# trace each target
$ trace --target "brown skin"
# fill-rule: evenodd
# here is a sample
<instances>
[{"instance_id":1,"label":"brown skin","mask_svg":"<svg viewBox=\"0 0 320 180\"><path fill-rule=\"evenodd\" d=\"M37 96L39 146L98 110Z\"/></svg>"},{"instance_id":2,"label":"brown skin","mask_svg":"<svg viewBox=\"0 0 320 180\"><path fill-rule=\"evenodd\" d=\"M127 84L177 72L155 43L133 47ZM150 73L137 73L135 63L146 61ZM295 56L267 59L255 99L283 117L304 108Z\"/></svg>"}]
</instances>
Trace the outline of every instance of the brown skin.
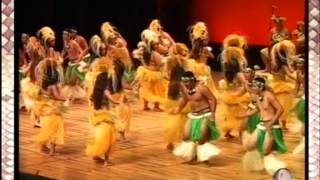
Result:
<instances>
[{"instance_id":1,"label":"brown skin","mask_svg":"<svg viewBox=\"0 0 320 180\"><path fill-rule=\"evenodd\" d=\"M182 101L180 105L175 111L174 113L176 114L180 113L187 103L189 102L191 106L192 112L196 113L202 110L209 108L212 114L213 120L215 119L216 101L216 99L207 86L205 86L194 81L189 81L191 82L185 82L181 84L182 91L183 96ZM201 126L202 132L203 132L201 136L200 140L197 144L201 145L205 143L207 139L208 133L208 127L205 125L208 123L203 122ZM189 119L186 123L184 133L184 140L188 140L190 135L189 129L190 130L191 121ZM191 95L187 92L192 89L194 89L197 91L193 94ZM171 148L171 144L168 144L167 148L169 149ZM190 163L194 162L196 158L196 157L190 161Z\"/></svg>"},{"instance_id":2,"label":"brown skin","mask_svg":"<svg viewBox=\"0 0 320 180\"><path fill-rule=\"evenodd\" d=\"M264 144L264 154L267 155L271 153L274 140L273 139L270 135L271 135L271 128L273 125L278 123L278 120L282 113L283 113L283 109L273 93L267 90L262 91L260 90L254 90L255 94L263 98L263 101L257 100L258 109L250 111L243 115L239 115L239 117L248 117L260 111L261 119L265 124L267 135ZM244 140L244 145L246 149L251 150L256 149L257 139L258 128L248 139Z\"/></svg>"},{"instance_id":3,"label":"brown skin","mask_svg":"<svg viewBox=\"0 0 320 180\"><path fill-rule=\"evenodd\" d=\"M216 99L209 89L209 88L196 82L187 82L181 84L182 91L183 96L182 101L180 105L175 111L176 114L180 113L185 106L189 102L191 106L192 112L196 113L207 108L209 108L212 114L213 119L215 119L216 101ZM189 128L190 122L188 121L186 125L184 139L188 139L189 135ZM195 88L196 92L191 95L187 92L192 89ZM207 132L205 130L204 137Z\"/></svg>"}]
</instances>

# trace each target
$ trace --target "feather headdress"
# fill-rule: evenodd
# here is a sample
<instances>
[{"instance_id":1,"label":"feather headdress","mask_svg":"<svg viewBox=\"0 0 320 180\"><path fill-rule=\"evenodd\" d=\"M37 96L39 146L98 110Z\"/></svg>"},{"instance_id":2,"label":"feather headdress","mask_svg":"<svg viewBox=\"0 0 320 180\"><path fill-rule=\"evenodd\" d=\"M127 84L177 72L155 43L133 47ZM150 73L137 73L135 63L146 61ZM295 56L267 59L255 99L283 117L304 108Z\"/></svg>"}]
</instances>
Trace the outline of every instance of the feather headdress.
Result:
<instances>
[{"instance_id":1,"label":"feather headdress","mask_svg":"<svg viewBox=\"0 0 320 180\"><path fill-rule=\"evenodd\" d=\"M198 22L192 26L191 27L189 31L189 34L191 41L198 39L202 39L203 40L208 39L208 30L206 24L203 22Z\"/></svg>"},{"instance_id":2,"label":"feather headdress","mask_svg":"<svg viewBox=\"0 0 320 180\"><path fill-rule=\"evenodd\" d=\"M153 19L155 20L152 20L149 26L149 29L153 31L158 34L162 31L162 27L159 20L157 19Z\"/></svg>"},{"instance_id":3,"label":"feather headdress","mask_svg":"<svg viewBox=\"0 0 320 180\"><path fill-rule=\"evenodd\" d=\"M247 42L246 38L240 35L234 34L230 34L232 35L228 35L223 41L223 48L232 47L237 47L242 49L246 49L247 47Z\"/></svg>"},{"instance_id":4,"label":"feather headdress","mask_svg":"<svg viewBox=\"0 0 320 180\"><path fill-rule=\"evenodd\" d=\"M55 39L55 34L53 30L51 28L47 26L43 27L36 33L38 38L39 38L44 45L46 48L47 46L48 39L49 40Z\"/></svg>"},{"instance_id":5,"label":"feather headdress","mask_svg":"<svg viewBox=\"0 0 320 180\"><path fill-rule=\"evenodd\" d=\"M272 47L271 54L271 58L273 69L279 69L280 64L291 64L294 58L295 59L297 57L296 52L296 48L293 42L289 40L284 40L276 44Z\"/></svg>"},{"instance_id":6,"label":"feather headdress","mask_svg":"<svg viewBox=\"0 0 320 180\"><path fill-rule=\"evenodd\" d=\"M103 42L102 40L98 35L94 35L90 40L90 47L93 53L98 56L101 56L101 50L106 48L106 46Z\"/></svg>"}]
</instances>

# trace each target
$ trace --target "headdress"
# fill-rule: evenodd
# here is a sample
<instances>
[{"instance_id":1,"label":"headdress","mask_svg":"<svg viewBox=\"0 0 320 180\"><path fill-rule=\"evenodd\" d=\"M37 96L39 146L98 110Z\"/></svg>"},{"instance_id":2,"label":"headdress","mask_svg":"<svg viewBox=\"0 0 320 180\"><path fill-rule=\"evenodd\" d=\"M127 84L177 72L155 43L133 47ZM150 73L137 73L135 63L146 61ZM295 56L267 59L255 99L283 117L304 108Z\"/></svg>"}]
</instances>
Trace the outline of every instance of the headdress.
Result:
<instances>
[{"instance_id":1,"label":"headdress","mask_svg":"<svg viewBox=\"0 0 320 180\"><path fill-rule=\"evenodd\" d=\"M245 37L235 34L230 34L232 35L228 35L223 41L223 48L232 47L237 47L243 49L245 49L247 46L247 41Z\"/></svg>"},{"instance_id":2,"label":"headdress","mask_svg":"<svg viewBox=\"0 0 320 180\"><path fill-rule=\"evenodd\" d=\"M93 53L98 56L101 56L101 49L107 48L106 47L104 43L103 43L101 39L98 35L94 35L90 40L90 47Z\"/></svg>"},{"instance_id":3,"label":"headdress","mask_svg":"<svg viewBox=\"0 0 320 180\"><path fill-rule=\"evenodd\" d=\"M49 27L46 26L42 28L37 32L37 36L41 41L44 45L46 48L47 46L48 40L52 40L53 39L54 41L55 37L55 34L53 30Z\"/></svg>"},{"instance_id":4,"label":"headdress","mask_svg":"<svg viewBox=\"0 0 320 180\"><path fill-rule=\"evenodd\" d=\"M159 20L157 19L153 19L155 20L152 20L149 26L149 29L153 31L158 34L159 33L161 32L162 28L162 27Z\"/></svg>"},{"instance_id":5,"label":"headdress","mask_svg":"<svg viewBox=\"0 0 320 180\"><path fill-rule=\"evenodd\" d=\"M274 22L276 24L281 24L285 22L286 20L286 18L285 17L277 16L272 16L271 18L272 22Z\"/></svg>"}]
</instances>

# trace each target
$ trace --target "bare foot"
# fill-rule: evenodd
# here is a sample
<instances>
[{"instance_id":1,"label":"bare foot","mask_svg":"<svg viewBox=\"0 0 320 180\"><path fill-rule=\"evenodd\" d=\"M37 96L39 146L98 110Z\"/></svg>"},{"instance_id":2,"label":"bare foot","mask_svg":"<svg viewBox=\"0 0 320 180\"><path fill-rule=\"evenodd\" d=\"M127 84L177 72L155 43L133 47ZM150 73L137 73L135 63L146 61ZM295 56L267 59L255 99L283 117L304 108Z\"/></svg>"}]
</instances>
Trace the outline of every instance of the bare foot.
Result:
<instances>
[{"instance_id":1,"label":"bare foot","mask_svg":"<svg viewBox=\"0 0 320 180\"><path fill-rule=\"evenodd\" d=\"M166 148L168 148L166 149L170 152L172 152L174 148L174 145L171 143L169 143Z\"/></svg>"},{"instance_id":2,"label":"bare foot","mask_svg":"<svg viewBox=\"0 0 320 180\"><path fill-rule=\"evenodd\" d=\"M152 110L148 107L144 107L143 111L144 110L145 111L149 111Z\"/></svg>"},{"instance_id":3,"label":"bare foot","mask_svg":"<svg viewBox=\"0 0 320 180\"><path fill-rule=\"evenodd\" d=\"M40 152L47 153L51 150L46 146L42 146L40 150Z\"/></svg>"},{"instance_id":4,"label":"bare foot","mask_svg":"<svg viewBox=\"0 0 320 180\"><path fill-rule=\"evenodd\" d=\"M155 107L153 110L153 111L158 112L163 112L163 110L158 107Z\"/></svg>"},{"instance_id":5,"label":"bare foot","mask_svg":"<svg viewBox=\"0 0 320 180\"><path fill-rule=\"evenodd\" d=\"M109 161L105 161L104 164L104 166L112 166L114 164Z\"/></svg>"},{"instance_id":6,"label":"bare foot","mask_svg":"<svg viewBox=\"0 0 320 180\"><path fill-rule=\"evenodd\" d=\"M231 132L227 132L224 137L228 140L235 138L234 136L229 133Z\"/></svg>"},{"instance_id":7,"label":"bare foot","mask_svg":"<svg viewBox=\"0 0 320 180\"><path fill-rule=\"evenodd\" d=\"M97 163L104 163L104 159L100 157L94 157L93 160Z\"/></svg>"},{"instance_id":8,"label":"bare foot","mask_svg":"<svg viewBox=\"0 0 320 180\"><path fill-rule=\"evenodd\" d=\"M34 127L35 128L41 128L41 124L39 122L35 122Z\"/></svg>"},{"instance_id":9,"label":"bare foot","mask_svg":"<svg viewBox=\"0 0 320 180\"><path fill-rule=\"evenodd\" d=\"M187 164L194 165L197 163L197 159L196 161L197 158L196 157L191 160L186 162Z\"/></svg>"}]
</instances>

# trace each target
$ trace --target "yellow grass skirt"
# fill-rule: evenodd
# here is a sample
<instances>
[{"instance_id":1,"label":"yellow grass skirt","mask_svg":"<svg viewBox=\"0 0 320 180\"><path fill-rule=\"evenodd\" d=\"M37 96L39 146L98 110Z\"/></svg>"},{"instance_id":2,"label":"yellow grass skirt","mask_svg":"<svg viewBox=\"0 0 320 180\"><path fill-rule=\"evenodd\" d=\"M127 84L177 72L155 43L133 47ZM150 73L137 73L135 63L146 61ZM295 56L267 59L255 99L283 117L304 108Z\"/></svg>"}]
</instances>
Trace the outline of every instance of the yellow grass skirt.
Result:
<instances>
[{"instance_id":1,"label":"yellow grass skirt","mask_svg":"<svg viewBox=\"0 0 320 180\"><path fill-rule=\"evenodd\" d=\"M222 91L220 99L221 100L221 104L219 104L219 110L217 111L218 123L219 121L218 126L221 130L224 133L231 132L235 132L233 131L239 132L241 123L246 119L244 118L235 117L241 113L245 113L251 100L250 94L248 93L242 94L244 95L237 96L231 91L230 91L226 89ZM219 84L224 84L221 82L219 82ZM225 80L220 80L223 81Z\"/></svg>"},{"instance_id":2,"label":"yellow grass skirt","mask_svg":"<svg viewBox=\"0 0 320 180\"><path fill-rule=\"evenodd\" d=\"M30 78L25 78L20 81L21 83L21 90L22 96L24 103L24 104L26 108L29 112L32 111L32 107L33 108L36 101L39 96L40 88L39 86L35 84L30 81Z\"/></svg>"},{"instance_id":3,"label":"yellow grass skirt","mask_svg":"<svg viewBox=\"0 0 320 180\"><path fill-rule=\"evenodd\" d=\"M294 89L295 89L294 84L284 81L278 80L277 81L273 81L270 86L272 89L275 95L282 107L284 111L280 118L280 122L283 123L288 123L291 118L289 118L289 117L291 113L290 112L293 108L295 104L295 100Z\"/></svg>"},{"instance_id":4,"label":"yellow grass skirt","mask_svg":"<svg viewBox=\"0 0 320 180\"><path fill-rule=\"evenodd\" d=\"M166 106L165 109L167 113L166 119L166 123L165 138L166 142L170 143L179 142L181 141L183 137L184 127L187 120L187 115L191 110L191 106L190 108L189 104L184 108L180 114L173 114L173 112L179 105L179 101L175 100L167 100Z\"/></svg>"},{"instance_id":5,"label":"yellow grass skirt","mask_svg":"<svg viewBox=\"0 0 320 180\"><path fill-rule=\"evenodd\" d=\"M90 124L94 126L93 129L93 134L94 138L93 142L89 143L86 149L86 154L90 157L102 157L107 153L109 153L111 149L115 142L115 137L114 135L115 131L114 124L112 118L112 114L107 110L91 110L90 114L89 115L89 120Z\"/></svg>"},{"instance_id":6,"label":"yellow grass skirt","mask_svg":"<svg viewBox=\"0 0 320 180\"><path fill-rule=\"evenodd\" d=\"M42 125L40 132L37 137L36 140L40 145L46 145L50 143L52 143L58 145L64 145L64 123L62 115L62 103L60 102L47 97L42 97L42 95L40 100L35 104L36 114L39 114Z\"/></svg>"},{"instance_id":7,"label":"yellow grass skirt","mask_svg":"<svg viewBox=\"0 0 320 180\"><path fill-rule=\"evenodd\" d=\"M140 84L139 93L140 99L148 101L148 102L164 104L167 94L168 84L168 80L164 79L163 75L162 75L161 71L153 71L146 68L142 66L140 66L137 71L137 77L139 80Z\"/></svg>"},{"instance_id":8,"label":"yellow grass skirt","mask_svg":"<svg viewBox=\"0 0 320 180\"><path fill-rule=\"evenodd\" d=\"M40 116L40 120L42 124L42 126L36 140L41 146L47 145L50 143L58 145L64 145L64 124L63 119L61 114L50 114L52 115Z\"/></svg>"}]
</instances>

